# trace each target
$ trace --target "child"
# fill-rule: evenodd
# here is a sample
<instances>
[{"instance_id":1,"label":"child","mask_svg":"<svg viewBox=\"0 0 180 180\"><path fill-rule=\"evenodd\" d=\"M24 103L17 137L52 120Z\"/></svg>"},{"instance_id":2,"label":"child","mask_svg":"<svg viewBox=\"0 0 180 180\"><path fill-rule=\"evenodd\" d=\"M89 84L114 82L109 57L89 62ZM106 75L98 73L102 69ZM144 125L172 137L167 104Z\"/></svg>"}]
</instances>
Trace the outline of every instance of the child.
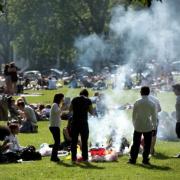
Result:
<instances>
[{"instance_id":1,"label":"child","mask_svg":"<svg viewBox=\"0 0 180 180\"><path fill-rule=\"evenodd\" d=\"M16 136L19 132L19 125L16 123L11 123L10 125L9 123L10 135L8 136L6 136L4 143L4 147L5 145L6 149L5 153L12 152L16 153L17 152L21 151L23 149L19 144Z\"/></svg>"}]
</instances>

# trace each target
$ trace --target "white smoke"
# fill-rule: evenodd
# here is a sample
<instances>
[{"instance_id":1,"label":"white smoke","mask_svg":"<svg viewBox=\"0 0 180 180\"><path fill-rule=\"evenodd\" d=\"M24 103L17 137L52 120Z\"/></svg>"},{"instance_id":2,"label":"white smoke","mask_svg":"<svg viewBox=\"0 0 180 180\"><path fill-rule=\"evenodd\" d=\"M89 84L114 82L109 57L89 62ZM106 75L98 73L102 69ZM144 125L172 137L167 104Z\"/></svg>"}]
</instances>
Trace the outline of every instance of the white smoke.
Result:
<instances>
[{"instance_id":1,"label":"white smoke","mask_svg":"<svg viewBox=\"0 0 180 180\"><path fill-rule=\"evenodd\" d=\"M93 61L96 61L103 60L107 57L105 57L107 54L106 50L108 49L108 46L104 41L103 37L100 37L95 34L93 34L87 37L80 37L75 40L75 46L78 50L78 52L80 56L78 57L79 59L79 63L82 64L89 66L91 66Z\"/></svg>"},{"instance_id":2,"label":"white smoke","mask_svg":"<svg viewBox=\"0 0 180 180\"><path fill-rule=\"evenodd\" d=\"M97 145L101 147L103 146L106 147L110 144L115 148L117 152L119 152L122 139L122 137L127 137L125 138L131 137L132 133L132 124L128 119L124 111L120 111L119 109L112 109L102 118L95 118L93 117L89 119L90 138L89 138L92 145L93 146L97 146Z\"/></svg>"},{"instance_id":3,"label":"white smoke","mask_svg":"<svg viewBox=\"0 0 180 180\"><path fill-rule=\"evenodd\" d=\"M149 62L153 59L157 62L163 64L168 61L172 61L179 58L180 54L180 20L178 19L180 13L173 11L176 9L176 5L180 3L178 0L172 2L166 1L162 3L154 1L153 5L150 9L146 9L138 11L131 9L127 11L121 6L112 9L112 16L109 27L110 27L109 39L107 40L94 34L87 37L81 37L76 40L75 45L79 53L78 57L81 64L90 65L97 61L105 61L113 59L119 61L126 62L126 66L118 70L116 76L116 81L117 87L114 91L115 96L119 97L124 84L126 73L133 65L137 67L137 62L139 61L138 67ZM126 134L128 138L132 133L132 122L126 116L125 112L121 111L112 110L102 119L89 119L90 131L90 138L93 143L105 144L112 132L116 134L114 144L120 144L120 139ZM174 127L174 123L168 126L160 122L160 126L158 136L162 138L174 138L174 134L171 133L165 137L166 133L171 131ZM115 106L115 103L110 95L105 98L107 99L106 104L110 104ZM164 128L172 128L165 132Z\"/></svg>"},{"instance_id":4,"label":"white smoke","mask_svg":"<svg viewBox=\"0 0 180 180\"><path fill-rule=\"evenodd\" d=\"M121 7L117 7L113 9L112 14L112 19L110 24L111 32L114 37L112 38L117 39L124 40L123 44L123 48L125 52L125 56L126 62L131 62L135 61L140 58L147 62L154 57L158 62L164 62L167 60L173 60L179 56L179 51L178 51L180 43L179 37L180 33L180 25L176 18L172 17L171 14L172 9L167 2L159 3L157 1L151 9L147 9L139 11L135 11L131 9L127 12ZM119 42L120 47L122 42Z\"/></svg>"},{"instance_id":5,"label":"white smoke","mask_svg":"<svg viewBox=\"0 0 180 180\"><path fill-rule=\"evenodd\" d=\"M171 113L168 113L164 111L160 112L158 117L159 119L158 133L157 136L159 139L168 140L176 140L177 138L177 136L175 132L176 122L176 117L175 112Z\"/></svg>"}]
</instances>

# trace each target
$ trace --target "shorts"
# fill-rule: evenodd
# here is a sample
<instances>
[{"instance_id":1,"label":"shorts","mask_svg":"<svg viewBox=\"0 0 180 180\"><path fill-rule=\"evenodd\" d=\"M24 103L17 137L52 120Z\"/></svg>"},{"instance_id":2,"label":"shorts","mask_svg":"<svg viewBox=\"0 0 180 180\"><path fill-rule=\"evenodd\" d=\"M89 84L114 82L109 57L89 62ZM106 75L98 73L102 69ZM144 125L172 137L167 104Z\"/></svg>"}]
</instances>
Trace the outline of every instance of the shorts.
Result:
<instances>
[{"instance_id":1,"label":"shorts","mask_svg":"<svg viewBox=\"0 0 180 180\"><path fill-rule=\"evenodd\" d=\"M180 138L180 122L177 122L176 125L176 133L178 138Z\"/></svg>"}]
</instances>

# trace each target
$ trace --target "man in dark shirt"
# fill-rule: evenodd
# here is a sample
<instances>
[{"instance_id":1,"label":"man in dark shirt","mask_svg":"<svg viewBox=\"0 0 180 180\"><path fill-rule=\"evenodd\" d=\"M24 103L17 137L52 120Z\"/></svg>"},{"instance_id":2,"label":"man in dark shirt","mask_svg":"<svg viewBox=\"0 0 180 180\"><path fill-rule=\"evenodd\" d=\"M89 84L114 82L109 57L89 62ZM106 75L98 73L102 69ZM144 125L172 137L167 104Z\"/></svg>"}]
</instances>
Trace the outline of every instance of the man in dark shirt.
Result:
<instances>
[{"instance_id":1,"label":"man in dark shirt","mask_svg":"<svg viewBox=\"0 0 180 180\"><path fill-rule=\"evenodd\" d=\"M70 111L74 112L73 113L72 127L71 131L72 135L72 142L71 146L72 160L73 162L77 160L76 153L77 155L77 150L78 136L80 133L82 145L82 155L83 161L88 161L88 139L89 135L88 118L88 112L92 114L93 114L93 109L91 100L88 97L89 94L87 90L85 89L84 89L80 92L80 96L74 98L71 103L70 107Z\"/></svg>"}]
</instances>

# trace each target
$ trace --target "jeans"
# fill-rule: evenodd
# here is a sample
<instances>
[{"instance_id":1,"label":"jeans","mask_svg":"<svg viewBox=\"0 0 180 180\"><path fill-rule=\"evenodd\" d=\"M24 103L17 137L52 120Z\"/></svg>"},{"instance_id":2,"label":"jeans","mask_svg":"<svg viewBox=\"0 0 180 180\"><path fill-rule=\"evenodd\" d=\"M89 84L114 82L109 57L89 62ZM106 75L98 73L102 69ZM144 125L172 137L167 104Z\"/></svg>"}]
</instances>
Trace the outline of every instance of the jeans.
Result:
<instances>
[{"instance_id":1,"label":"jeans","mask_svg":"<svg viewBox=\"0 0 180 180\"><path fill-rule=\"evenodd\" d=\"M60 144L60 128L58 127L49 127L49 131L50 130L52 134L54 139L54 143L51 156L51 159L57 158L58 152L58 148Z\"/></svg>"},{"instance_id":2,"label":"jeans","mask_svg":"<svg viewBox=\"0 0 180 180\"><path fill-rule=\"evenodd\" d=\"M151 142L152 138L152 131L148 132L140 132L134 131L133 140L133 144L131 148L130 155L131 157L131 161L136 162L136 161L139 151L141 141L141 137L143 133L144 139L144 143L143 158L143 162L147 162L149 161L148 157L150 153Z\"/></svg>"}]
</instances>

